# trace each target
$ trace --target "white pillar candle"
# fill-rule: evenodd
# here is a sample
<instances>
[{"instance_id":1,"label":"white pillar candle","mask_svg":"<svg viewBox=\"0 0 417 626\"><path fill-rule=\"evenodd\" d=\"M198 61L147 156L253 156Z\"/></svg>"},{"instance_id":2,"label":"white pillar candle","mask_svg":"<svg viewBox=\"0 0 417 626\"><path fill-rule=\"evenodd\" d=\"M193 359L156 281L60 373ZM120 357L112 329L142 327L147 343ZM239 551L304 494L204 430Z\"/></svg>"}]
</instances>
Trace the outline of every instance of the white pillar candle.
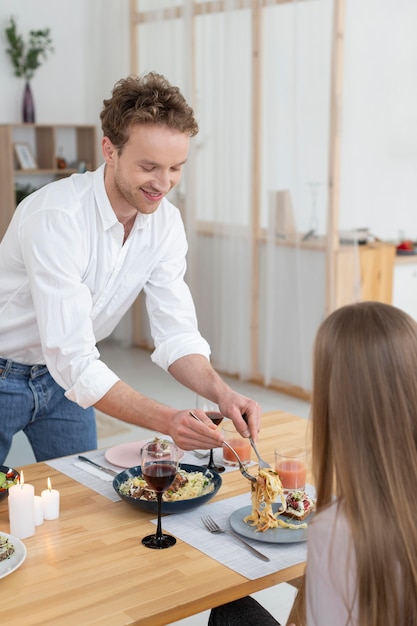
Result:
<instances>
[{"instance_id":1,"label":"white pillar candle","mask_svg":"<svg viewBox=\"0 0 417 626\"><path fill-rule=\"evenodd\" d=\"M47 483L49 487L41 492L43 515L44 520L50 520L57 519L59 516L60 496L59 491L51 488L51 482L49 477Z\"/></svg>"},{"instance_id":2,"label":"white pillar candle","mask_svg":"<svg viewBox=\"0 0 417 626\"><path fill-rule=\"evenodd\" d=\"M44 519L43 515L42 500L41 496L34 495L35 516L34 520L35 522L35 526L38 526L43 524Z\"/></svg>"},{"instance_id":3,"label":"white pillar candle","mask_svg":"<svg viewBox=\"0 0 417 626\"><path fill-rule=\"evenodd\" d=\"M29 537L35 534L35 515L34 492L34 486L29 484L24 483L23 470L20 474L20 482L8 489L8 501L10 528L10 534L20 539Z\"/></svg>"}]
</instances>

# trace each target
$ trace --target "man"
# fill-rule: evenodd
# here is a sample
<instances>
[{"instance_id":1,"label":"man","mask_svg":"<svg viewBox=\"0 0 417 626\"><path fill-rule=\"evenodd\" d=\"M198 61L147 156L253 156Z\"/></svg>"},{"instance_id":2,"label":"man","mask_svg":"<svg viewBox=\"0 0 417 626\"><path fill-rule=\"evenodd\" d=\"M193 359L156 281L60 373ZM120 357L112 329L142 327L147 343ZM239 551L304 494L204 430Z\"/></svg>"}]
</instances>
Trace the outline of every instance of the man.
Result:
<instances>
[{"instance_id":1,"label":"man","mask_svg":"<svg viewBox=\"0 0 417 626\"><path fill-rule=\"evenodd\" d=\"M241 434L256 436L260 426L260 408L256 402L233 391L212 368L209 361L210 348L198 331L193 301L184 280L187 245L183 226L178 210L164 197L179 181L187 158L190 138L199 131L193 112L179 91L158 74L151 73L140 79L131 77L118 82L101 112L103 165L96 170L51 183L30 195L18 206L0 247L0 463L6 458L14 433L24 430L38 461L92 449L97 446L94 407L119 419L170 435L182 449L209 448L221 445L221 436L203 412L197 412L204 423L198 423L187 410L178 411L144 396L119 379L100 359L96 343L109 335L143 289L145 294L155 348L152 359L188 388L219 404L222 413L233 420ZM243 413L248 417L249 430L242 417Z\"/></svg>"}]
</instances>

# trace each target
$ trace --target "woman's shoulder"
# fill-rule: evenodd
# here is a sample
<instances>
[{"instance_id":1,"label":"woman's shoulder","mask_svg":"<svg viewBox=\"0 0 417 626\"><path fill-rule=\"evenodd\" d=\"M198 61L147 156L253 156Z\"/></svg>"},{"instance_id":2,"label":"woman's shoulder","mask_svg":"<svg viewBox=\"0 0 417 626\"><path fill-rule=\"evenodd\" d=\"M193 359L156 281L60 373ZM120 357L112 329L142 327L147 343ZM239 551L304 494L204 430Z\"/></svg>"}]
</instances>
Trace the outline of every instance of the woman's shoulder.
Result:
<instances>
[{"instance_id":1,"label":"woman's shoulder","mask_svg":"<svg viewBox=\"0 0 417 626\"><path fill-rule=\"evenodd\" d=\"M323 534L327 536L331 530L333 536L350 534L349 524L342 505L338 500L334 500L332 503L318 511L312 521L310 522L308 531L309 537L316 537Z\"/></svg>"}]
</instances>

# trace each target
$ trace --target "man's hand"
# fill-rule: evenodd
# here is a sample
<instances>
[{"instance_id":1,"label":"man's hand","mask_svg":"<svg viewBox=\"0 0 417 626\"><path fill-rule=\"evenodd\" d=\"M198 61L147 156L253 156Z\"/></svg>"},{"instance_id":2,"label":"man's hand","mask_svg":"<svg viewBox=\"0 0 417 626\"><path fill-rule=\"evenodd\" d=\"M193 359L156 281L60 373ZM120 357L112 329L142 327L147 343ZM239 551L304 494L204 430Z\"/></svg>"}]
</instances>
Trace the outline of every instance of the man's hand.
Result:
<instances>
[{"instance_id":1,"label":"man's hand","mask_svg":"<svg viewBox=\"0 0 417 626\"><path fill-rule=\"evenodd\" d=\"M237 429L243 436L248 437L250 433L252 438L257 441L261 420L261 409L257 402L236 392L224 382L205 357L197 354L193 354L180 358L169 367L170 374L181 383L198 394L218 404L223 415L233 421ZM247 424L242 417L245 413Z\"/></svg>"},{"instance_id":2,"label":"man's hand","mask_svg":"<svg viewBox=\"0 0 417 626\"><path fill-rule=\"evenodd\" d=\"M248 437L250 434L256 443L261 425L261 409L259 403L228 388L224 394L220 397L218 402L221 413L226 417L230 418L234 423L237 429L243 437Z\"/></svg>"},{"instance_id":3,"label":"man's hand","mask_svg":"<svg viewBox=\"0 0 417 626\"><path fill-rule=\"evenodd\" d=\"M222 437L221 432L207 415L202 410L194 409L177 412L171 420L169 427L169 434L174 440L177 446L184 450L205 449L220 447L222 446ZM196 420L191 414L191 410L198 417L200 421Z\"/></svg>"}]
</instances>

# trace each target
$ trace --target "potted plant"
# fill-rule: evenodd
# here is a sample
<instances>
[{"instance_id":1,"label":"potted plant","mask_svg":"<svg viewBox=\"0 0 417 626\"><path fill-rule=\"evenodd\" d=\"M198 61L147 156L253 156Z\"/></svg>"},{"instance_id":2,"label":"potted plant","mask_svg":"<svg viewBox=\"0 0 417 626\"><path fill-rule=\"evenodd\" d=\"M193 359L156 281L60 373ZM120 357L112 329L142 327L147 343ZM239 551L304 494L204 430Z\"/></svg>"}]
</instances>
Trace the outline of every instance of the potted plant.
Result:
<instances>
[{"instance_id":1,"label":"potted plant","mask_svg":"<svg viewBox=\"0 0 417 626\"><path fill-rule=\"evenodd\" d=\"M24 78L26 82L25 87L23 103L23 122L35 122L35 115L33 101L30 85L30 81L43 61L47 59L49 53L53 52L52 40L50 34L50 29L46 28L42 30L30 30L29 37L27 43L17 31L17 27L15 19L11 16L10 24L5 30L6 35L9 46L6 51L10 58L14 68L14 72L15 76Z\"/></svg>"}]
</instances>

